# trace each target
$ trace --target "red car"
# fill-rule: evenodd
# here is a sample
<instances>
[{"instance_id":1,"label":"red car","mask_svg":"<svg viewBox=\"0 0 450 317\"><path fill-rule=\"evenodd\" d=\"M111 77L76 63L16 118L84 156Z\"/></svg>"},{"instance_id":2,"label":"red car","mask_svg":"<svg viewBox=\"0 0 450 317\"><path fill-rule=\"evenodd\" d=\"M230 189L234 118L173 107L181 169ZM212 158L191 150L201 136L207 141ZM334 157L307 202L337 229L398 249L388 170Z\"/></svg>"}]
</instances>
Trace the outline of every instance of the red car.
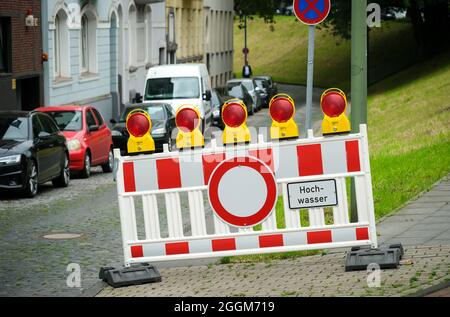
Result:
<instances>
[{"instance_id":1,"label":"red car","mask_svg":"<svg viewBox=\"0 0 450 317\"><path fill-rule=\"evenodd\" d=\"M81 177L86 178L90 177L91 171L91 167L101 165L103 172L112 172L114 163L112 135L103 118L96 108L90 106L59 106L55 107L46 107L35 109L38 111L47 113L53 118L67 140L70 159L70 170L74 172L79 172Z\"/></svg>"}]
</instances>

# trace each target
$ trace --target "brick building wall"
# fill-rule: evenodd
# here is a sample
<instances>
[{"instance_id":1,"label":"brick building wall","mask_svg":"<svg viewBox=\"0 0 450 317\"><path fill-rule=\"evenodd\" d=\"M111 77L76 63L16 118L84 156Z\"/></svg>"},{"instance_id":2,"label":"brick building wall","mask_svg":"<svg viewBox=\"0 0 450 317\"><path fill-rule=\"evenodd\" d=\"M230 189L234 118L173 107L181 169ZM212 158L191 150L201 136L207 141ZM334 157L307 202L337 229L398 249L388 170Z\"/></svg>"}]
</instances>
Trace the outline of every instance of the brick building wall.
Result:
<instances>
[{"instance_id":1,"label":"brick building wall","mask_svg":"<svg viewBox=\"0 0 450 317\"><path fill-rule=\"evenodd\" d=\"M0 99L0 110L12 109L13 110L30 110L42 104L42 40L40 24L41 22L41 0L0 0L0 18L9 25L10 39L7 44L10 57L8 71L0 72L0 94L4 97ZM39 26L29 27L26 26L25 21L29 9L31 9L34 17L38 19Z\"/></svg>"}]
</instances>

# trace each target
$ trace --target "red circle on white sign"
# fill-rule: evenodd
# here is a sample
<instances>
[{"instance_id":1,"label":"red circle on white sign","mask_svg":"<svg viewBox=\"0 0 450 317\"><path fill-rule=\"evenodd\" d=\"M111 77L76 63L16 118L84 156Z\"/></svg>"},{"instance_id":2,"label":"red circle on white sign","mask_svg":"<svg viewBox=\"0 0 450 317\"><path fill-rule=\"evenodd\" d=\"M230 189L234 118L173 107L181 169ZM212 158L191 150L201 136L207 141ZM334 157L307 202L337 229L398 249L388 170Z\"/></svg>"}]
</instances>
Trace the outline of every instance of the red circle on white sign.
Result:
<instances>
[{"instance_id":1,"label":"red circle on white sign","mask_svg":"<svg viewBox=\"0 0 450 317\"><path fill-rule=\"evenodd\" d=\"M227 160L218 165L212 174L209 183L208 190L209 200L212 208L219 218L230 225L238 227L249 227L254 226L264 221L271 213L275 206L277 198L277 186L274 174L267 165L258 159L253 157L236 157Z\"/></svg>"}]
</instances>

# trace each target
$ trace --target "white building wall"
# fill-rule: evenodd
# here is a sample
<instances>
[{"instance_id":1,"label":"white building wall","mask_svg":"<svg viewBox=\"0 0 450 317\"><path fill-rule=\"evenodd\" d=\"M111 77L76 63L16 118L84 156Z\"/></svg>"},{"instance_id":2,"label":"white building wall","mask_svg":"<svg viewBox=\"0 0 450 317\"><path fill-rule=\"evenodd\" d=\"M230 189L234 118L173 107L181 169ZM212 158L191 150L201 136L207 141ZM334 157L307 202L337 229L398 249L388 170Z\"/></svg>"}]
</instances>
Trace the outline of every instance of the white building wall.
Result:
<instances>
[{"instance_id":1,"label":"white building wall","mask_svg":"<svg viewBox=\"0 0 450 317\"><path fill-rule=\"evenodd\" d=\"M231 79L233 75L233 36L234 0L204 0L204 8L205 18L204 22L205 38L205 61L208 65L213 87L220 87L225 85L227 80Z\"/></svg>"},{"instance_id":2,"label":"white building wall","mask_svg":"<svg viewBox=\"0 0 450 317\"><path fill-rule=\"evenodd\" d=\"M118 67L122 78L122 96L121 100L124 104L132 101L134 96L133 92L143 95L145 88L145 80L148 69L153 66L166 63L166 31L165 8L165 1L150 3L143 5L138 4L133 0L120 0L120 5L122 14L123 26L120 28L122 32L122 52L123 56L122 65ZM133 12L136 12L136 18L133 18Z\"/></svg>"}]
</instances>

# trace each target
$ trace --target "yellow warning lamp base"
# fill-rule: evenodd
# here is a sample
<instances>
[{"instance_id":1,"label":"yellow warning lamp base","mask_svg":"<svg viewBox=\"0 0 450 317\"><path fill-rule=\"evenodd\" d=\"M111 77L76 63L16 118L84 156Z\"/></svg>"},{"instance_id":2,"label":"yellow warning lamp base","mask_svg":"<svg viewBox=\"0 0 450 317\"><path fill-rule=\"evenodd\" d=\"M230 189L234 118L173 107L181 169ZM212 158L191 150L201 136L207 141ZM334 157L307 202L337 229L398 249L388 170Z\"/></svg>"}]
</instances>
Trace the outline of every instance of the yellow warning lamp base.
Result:
<instances>
[{"instance_id":1,"label":"yellow warning lamp base","mask_svg":"<svg viewBox=\"0 0 450 317\"><path fill-rule=\"evenodd\" d=\"M272 140L278 140L295 139L299 137L299 131L298 126L293 119L290 119L290 120L284 123L278 123L280 122L273 121L272 126L270 130L270 135Z\"/></svg>"},{"instance_id":2,"label":"yellow warning lamp base","mask_svg":"<svg viewBox=\"0 0 450 317\"><path fill-rule=\"evenodd\" d=\"M150 133L152 127L152 123L150 115L145 111L141 109L135 109L129 113L126 120L127 124L127 130L128 128L128 122L132 117L134 115L138 113L146 117L149 123L149 130L141 137L137 137L132 135L129 130L129 137L127 145L127 151L129 155L146 154L150 154L155 152L155 143L153 138Z\"/></svg>"},{"instance_id":3,"label":"yellow warning lamp base","mask_svg":"<svg viewBox=\"0 0 450 317\"><path fill-rule=\"evenodd\" d=\"M229 145L246 144L251 142L251 135L249 130L246 124L244 124L239 127L235 128L229 127L226 126L223 132L223 142L224 146Z\"/></svg>"},{"instance_id":4,"label":"yellow warning lamp base","mask_svg":"<svg viewBox=\"0 0 450 317\"><path fill-rule=\"evenodd\" d=\"M200 131L198 127L194 131L190 132L183 132L180 130L177 136L176 143L176 145L179 150L188 149L202 148L205 146L205 142L204 137Z\"/></svg>"},{"instance_id":5,"label":"yellow warning lamp base","mask_svg":"<svg viewBox=\"0 0 450 317\"><path fill-rule=\"evenodd\" d=\"M155 143L153 139L149 133L143 137L139 138L134 137L130 135L127 146L128 150L128 154L132 155L135 154L151 154L155 152Z\"/></svg>"},{"instance_id":6,"label":"yellow warning lamp base","mask_svg":"<svg viewBox=\"0 0 450 317\"><path fill-rule=\"evenodd\" d=\"M322 134L325 135L341 134L350 133L351 129L350 122L346 115L344 114L343 114L338 117L333 118L325 115L322 124Z\"/></svg>"}]
</instances>

